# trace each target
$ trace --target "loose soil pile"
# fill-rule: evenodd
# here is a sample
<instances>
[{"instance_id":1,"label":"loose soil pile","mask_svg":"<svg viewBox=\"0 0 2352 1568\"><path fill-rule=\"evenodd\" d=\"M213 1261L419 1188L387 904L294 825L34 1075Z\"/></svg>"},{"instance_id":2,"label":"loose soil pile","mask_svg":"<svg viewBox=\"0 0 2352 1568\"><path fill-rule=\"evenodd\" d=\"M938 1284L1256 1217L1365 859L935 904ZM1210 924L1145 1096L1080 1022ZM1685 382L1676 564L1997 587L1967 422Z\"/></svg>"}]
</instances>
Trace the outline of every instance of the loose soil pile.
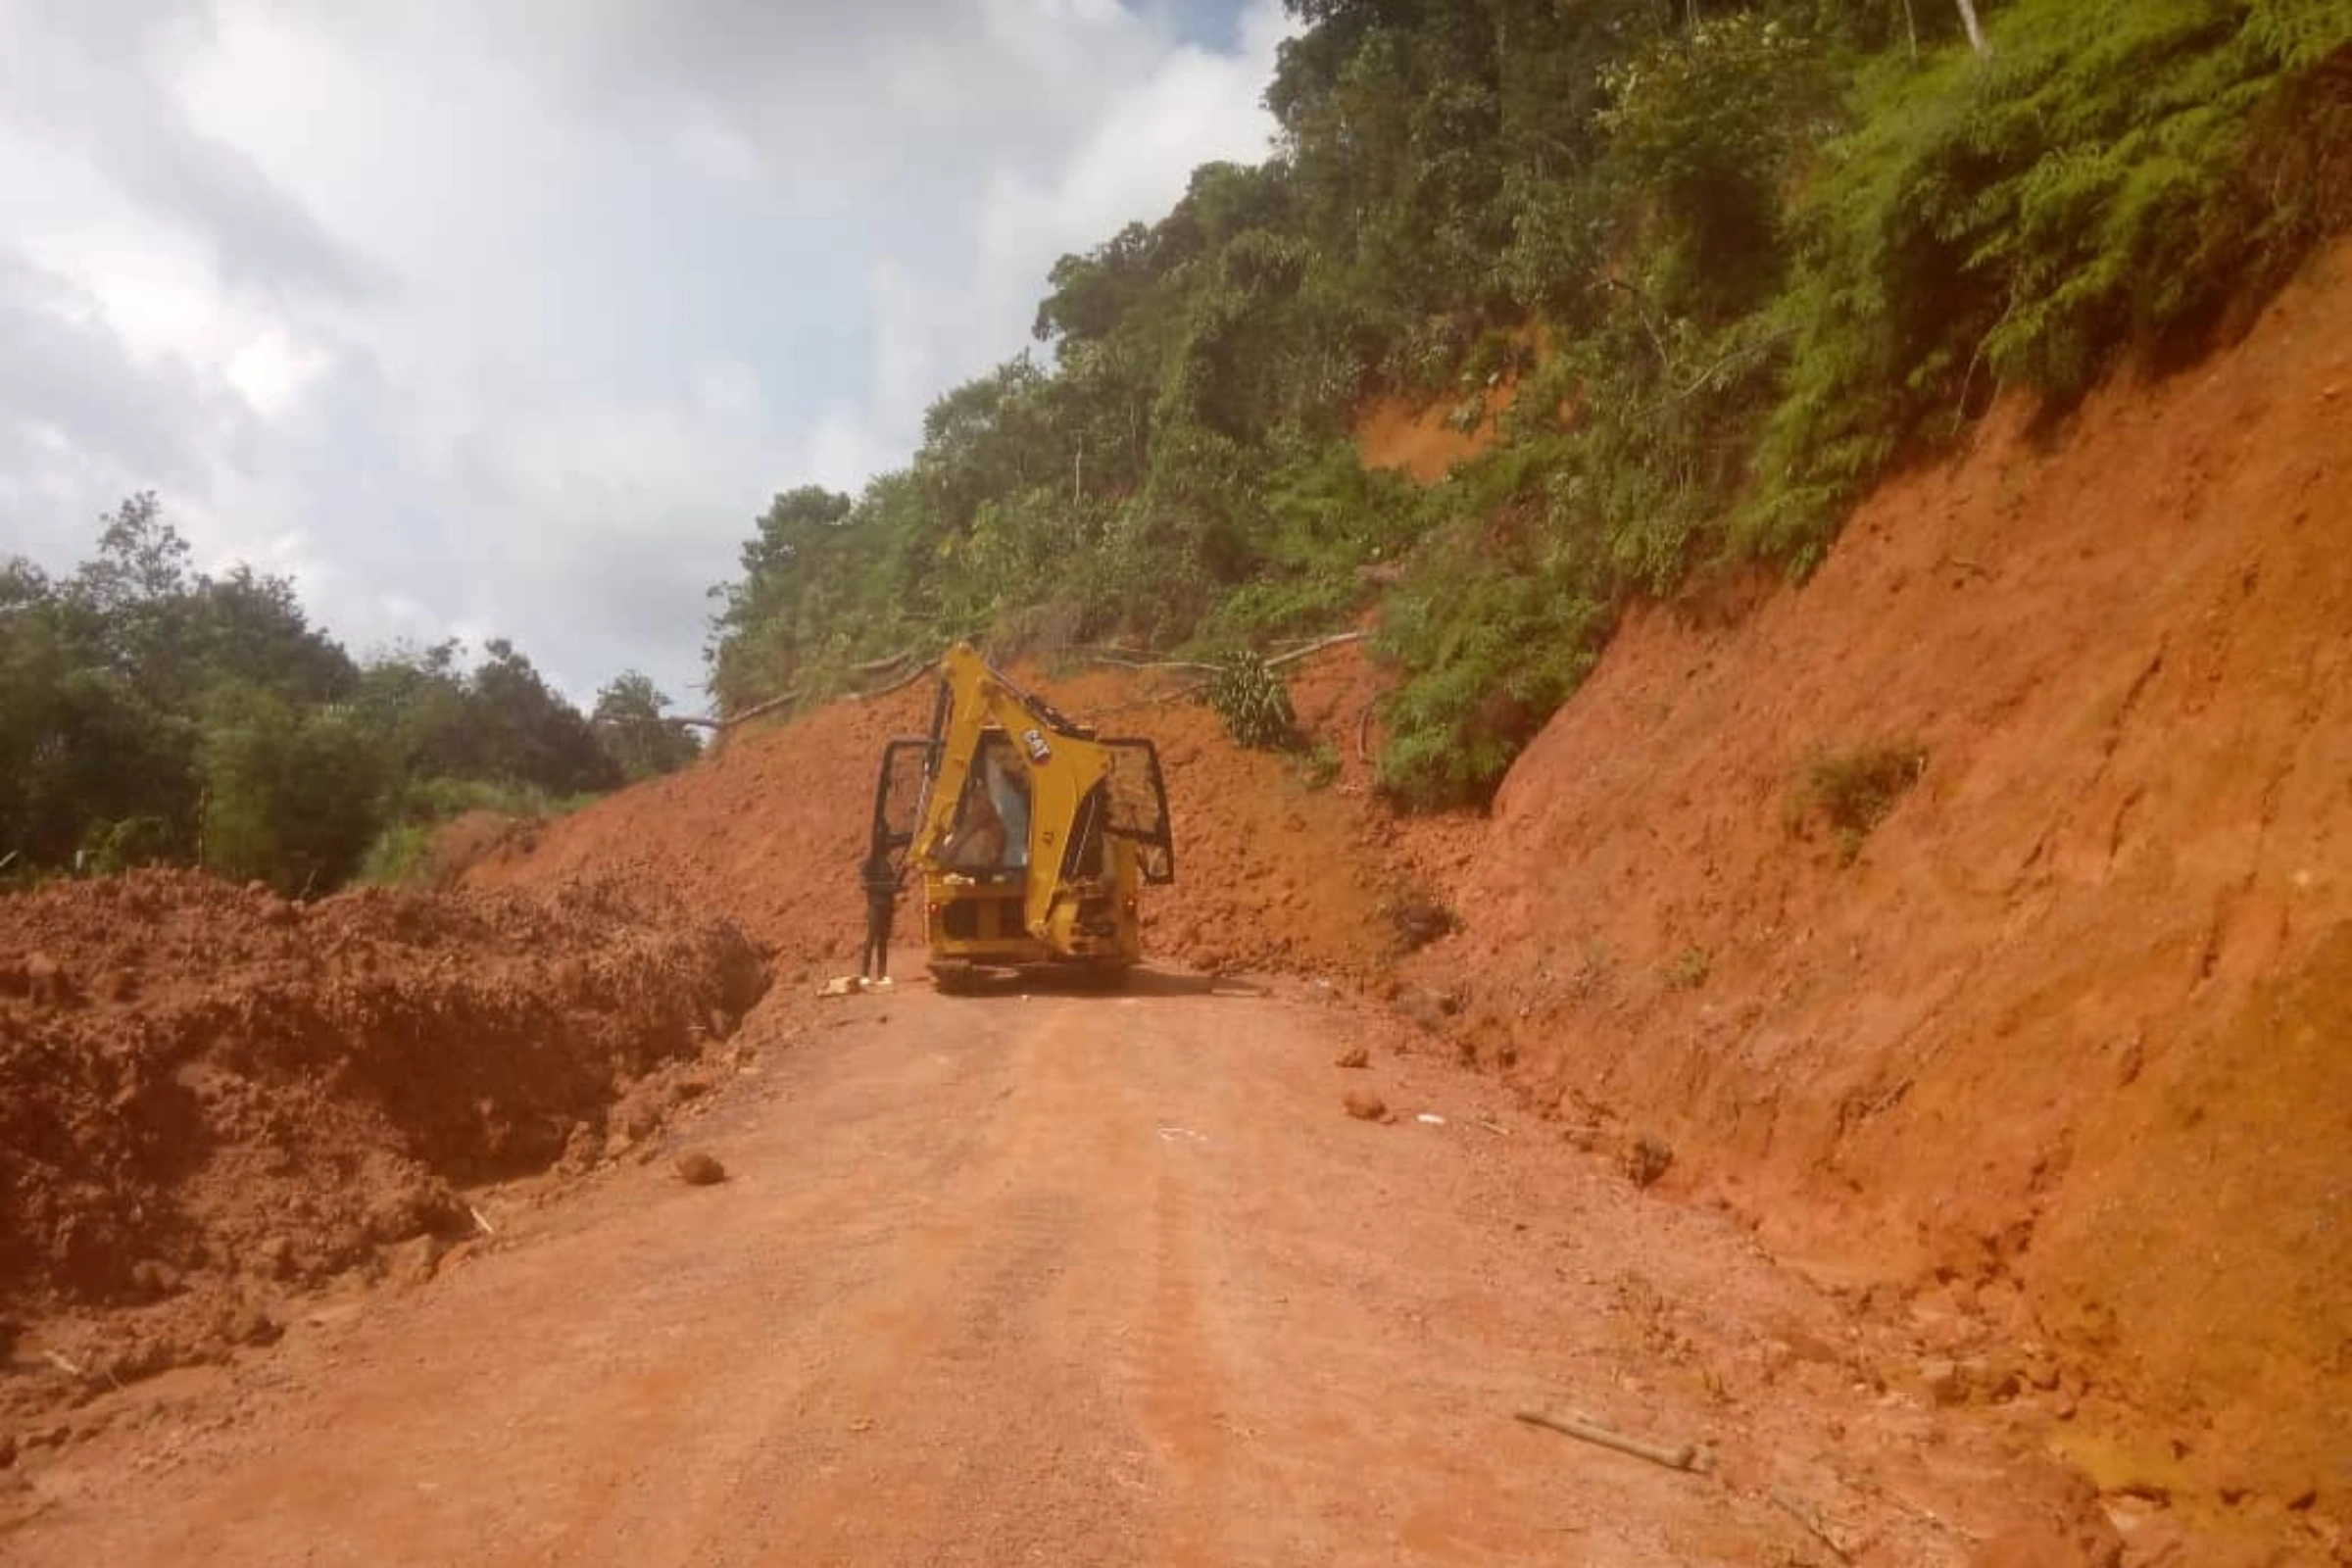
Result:
<instances>
[{"instance_id":1,"label":"loose soil pile","mask_svg":"<svg viewBox=\"0 0 2352 1568\"><path fill-rule=\"evenodd\" d=\"M672 1090L708 1044L726 1037L766 987L760 956L734 928L620 883L570 884L544 898L360 892L306 906L189 873L153 872L60 885L0 901L0 1358L37 1321L40 1355L21 1345L16 1360L37 1378L0 1378L0 1409L52 1397L62 1368L103 1387L272 1335L268 1306L284 1290L354 1270L368 1272L476 1228L456 1188L601 1153L614 1102L642 1133L651 1080Z\"/></svg>"}]
</instances>

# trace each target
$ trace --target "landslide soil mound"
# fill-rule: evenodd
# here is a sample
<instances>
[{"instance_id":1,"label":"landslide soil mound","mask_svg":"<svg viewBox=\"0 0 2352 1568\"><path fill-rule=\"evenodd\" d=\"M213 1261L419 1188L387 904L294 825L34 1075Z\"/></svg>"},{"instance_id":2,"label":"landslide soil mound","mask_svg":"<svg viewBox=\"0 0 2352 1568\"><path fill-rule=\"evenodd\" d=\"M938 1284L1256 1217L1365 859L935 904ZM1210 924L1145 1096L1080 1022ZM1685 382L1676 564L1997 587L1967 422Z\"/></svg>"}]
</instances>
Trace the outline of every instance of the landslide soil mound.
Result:
<instances>
[{"instance_id":1,"label":"landslide soil mound","mask_svg":"<svg viewBox=\"0 0 2352 1568\"><path fill-rule=\"evenodd\" d=\"M1186 672L1017 667L1012 674L1065 711L1105 731L1152 737L1162 754L1179 867L1175 886L1150 894L1145 938L1152 956L1206 969L1275 970L1379 984L1399 955L1426 935L1412 920L1433 902L1429 889L1467 859L1468 820L1400 823L1371 796L1365 714L1385 686L1357 644L1340 644L1284 669L1307 743L1298 754L1249 753L1233 745L1216 714L1190 696ZM887 738L925 732L933 699L927 684L878 699L837 701L782 726L733 736L722 750L680 773L618 794L495 849L466 873L468 886L541 888L594 870L660 885L736 921L804 977L850 960L863 932L863 903L856 875L865 849L877 764ZM920 941L912 914L902 912L901 940Z\"/></svg>"},{"instance_id":2,"label":"landslide soil mound","mask_svg":"<svg viewBox=\"0 0 2352 1568\"><path fill-rule=\"evenodd\" d=\"M0 1361L26 1326L90 1379L118 1382L269 1334L260 1304L283 1288L381 1266L385 1250L418 1238L468 1234L474 1225L456 1185L510 1176L602 1146L607 1108L650 1074L673 1073L732 1028L766 986L760 956L734 928L620 883L571 884L545 898L363 891L306 906L190 873L159 871L50 887L0 901ZM36 1379L0 1378L0 1405L54 1393Z\"/></svg>"},{"instance_id":3,"label":"landslide soil mound","mask_svg":"<svg viewBox=\"0 0 2352 1568\"><path fill-rule=\"evenodd\" d=\"M1483 852L1450 891L1468 925L1429 959L1476 980L1464 1039L1564 1116L1595 1102L1668 1136L1679 1155L1666 1184L1725 1197L1760 1219L1775 1246L1857 1286L1890 1282L1938 1354L2054 1347L2082 1410L2055 1438L2118 1502L2209 1535L2184 1560L2272 1560L2214 1554L2229 1534L2306 1549L2352 1532L2352 250L2337 250L2275 306L2242 346L2176 379L2112 387L2052 432L2022 405L2000 410L1959 462L1895 482L1860 513L1816 579L1740 615L1642 612L1506 781Z\"/></svg>"}]
</instances>

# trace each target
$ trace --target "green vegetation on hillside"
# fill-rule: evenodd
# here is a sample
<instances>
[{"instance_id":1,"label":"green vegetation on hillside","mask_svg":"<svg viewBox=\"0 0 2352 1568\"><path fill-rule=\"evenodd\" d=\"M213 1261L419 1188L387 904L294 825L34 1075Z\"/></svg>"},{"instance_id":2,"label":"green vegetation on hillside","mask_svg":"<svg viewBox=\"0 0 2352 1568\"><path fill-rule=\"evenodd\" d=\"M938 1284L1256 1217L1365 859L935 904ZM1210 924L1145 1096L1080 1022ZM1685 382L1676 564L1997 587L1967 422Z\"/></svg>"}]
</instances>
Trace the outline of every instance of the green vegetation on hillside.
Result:
<instances>
[{"instance_id":1,"label":"green vegetation on hillside","mask_svg":"<svg viewBox=\"0 0 2352 1568\"><path fill-rule=\"evenodd\" d=\"M507 641L491 640L473 669L460 668L456 643L385 654L362 665L309 621L289 581L237 567L218 578L190 569L188 547L145 494L106 518L96 556L55 581L22 559L0 559L0 877L72 869L106 871L153 861L188 862L290 892L325 892L356 874L372 852L379 867L410 858L428 825L486 802L576 796L677 765L695 754L692 740L659 717L665 701L642 675L626 674L604 691L593 726Z\"/></svg>"},{"instance_id":2,"label":"green vegetation on hillside","mask_svg":"<svg viewBox=\"0 0 2352 1568\"><path fill-rule=\"evenodd\" d=\"M2175 359L2206 346L2352 214L2352 0L1983 0L1989 54L1977 54L1945 0L1722 0L1702 7L1660 0L1289 0L1302 30L1285 45L1265 99L1282 131L1265 165L1202 167L1174 210L1054 266L1034 327L1050 358L1018 358L937 401L912 462L852 497L808 487L777 496L721 590L709 654L723 707L839 688L861 661L968 634L1045 650L1113 639L1215 659L1378 613L1381 651L1404 671L1381 766L1387 788L1416 806L1478 801L1590 667L1630 597L1673 595L1695 574L1756 561L1808 572L1857 497L1891 466L1946 444L2002 385L2039 390L2061 409L2126 353ZM1349 430L1371 397L1430 399L1467 428L1508 378L1518 386L1494 446L1426 492L1360 466Z\"/></svg>"}]
</instances>

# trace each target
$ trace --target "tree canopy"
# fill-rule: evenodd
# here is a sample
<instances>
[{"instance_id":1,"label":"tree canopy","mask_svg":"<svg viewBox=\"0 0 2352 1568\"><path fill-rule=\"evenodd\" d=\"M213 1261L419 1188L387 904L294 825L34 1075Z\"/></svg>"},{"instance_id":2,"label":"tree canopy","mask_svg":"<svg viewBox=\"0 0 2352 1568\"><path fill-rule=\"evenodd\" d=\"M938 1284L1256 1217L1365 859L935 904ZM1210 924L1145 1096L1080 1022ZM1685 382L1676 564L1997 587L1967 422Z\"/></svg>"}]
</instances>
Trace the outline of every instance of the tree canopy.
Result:
<instances>
[{"instance_id":1,"label":"tree canopy","mask_svg":"<svg viewBox=\"0 0 2352 1568\"><path fill-rule=\"evenodd\" d=\"M838 687L861 661L965 634L1041 647L1111 639L1216 654L1374 616L1404 682L1391 709L1383 783L1412 804L1477 801L1587 669L1629 598L1675 593L1695 574L1761 561L1808 572L1857 496L1892 466L1948 440L2003 384L2071 399L2122 355L2188 353L2281 279L2345 214L2333 178L2352 163L2352 0L1289 0L1297 22L1265 92L1280 137L1261 166L1203 165L1171 210L1054 264L1032 323L1040 348L938 398L913 460L853 496L798 488L775 498L719 598L707 654L722 706ZM1398 397L1478 429L1509 387L1517 394L1490 448L1426 492L1362 469L1350 434L1374 400Z\"/></svg>"},{"instance_id":2,"label":"tree canopy","mask_svg":"<svg viewBox=\"0 0 2352 1568\"><path fill-rule=\"evenodd\" d=\"M68 576L54 580L21 558L0 559L0 869L11 875L74 868L103 870L154 860L187 861L294 892L327 890L352 877L382 834L479 798L574 797L680 765L696 754L692 738L662 714L667 701L640 674L615 681L623 723L594 726L509 642L492 639L469 669L457 643L389 651L361 663L309 620L292 582L237 564L217 577L198 570L154 494L138 494L101 521L94 554Z\"/></svg>"}]
</instances>

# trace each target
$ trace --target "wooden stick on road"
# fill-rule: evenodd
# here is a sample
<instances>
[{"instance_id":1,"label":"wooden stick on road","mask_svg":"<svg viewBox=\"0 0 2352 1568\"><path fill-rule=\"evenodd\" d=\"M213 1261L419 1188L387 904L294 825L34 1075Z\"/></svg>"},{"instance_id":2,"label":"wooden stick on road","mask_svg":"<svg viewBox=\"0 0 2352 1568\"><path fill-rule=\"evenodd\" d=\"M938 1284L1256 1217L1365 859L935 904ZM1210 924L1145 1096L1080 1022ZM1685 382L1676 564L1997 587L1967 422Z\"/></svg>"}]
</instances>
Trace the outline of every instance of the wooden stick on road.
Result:
<instances>
[{"instance_id":1,"label":"wooden stick on road","mask_svg":"<svg viewBox=\"0 0 2352 1568\"><path fill-rule=\"evenodd\" d=\"M1543 1427L1586 1442L1639 1457L1672 1470L1690 1472L1699 1469L1700 1450L1695 1444L1659 1445L1623 1434L1580 1414L1557 1416L1542 1410L1522 1410L1515 1413L1521 1423Z\"/></svg>"},{"instance_id":2,"label":"wooden stick on road","mask_svg":"<svg viewBox=\"0 0 2352 1568\"><path fill-rule=\"evenodd\" d=\"M1841 1562L1852 1562L1852 1557L1847 1548L1832 1536L1820 1508L1784 1487L1774 1486L1769 1493L1770 1500L1801 1525Z\"/></svg>"}]
</instances>

